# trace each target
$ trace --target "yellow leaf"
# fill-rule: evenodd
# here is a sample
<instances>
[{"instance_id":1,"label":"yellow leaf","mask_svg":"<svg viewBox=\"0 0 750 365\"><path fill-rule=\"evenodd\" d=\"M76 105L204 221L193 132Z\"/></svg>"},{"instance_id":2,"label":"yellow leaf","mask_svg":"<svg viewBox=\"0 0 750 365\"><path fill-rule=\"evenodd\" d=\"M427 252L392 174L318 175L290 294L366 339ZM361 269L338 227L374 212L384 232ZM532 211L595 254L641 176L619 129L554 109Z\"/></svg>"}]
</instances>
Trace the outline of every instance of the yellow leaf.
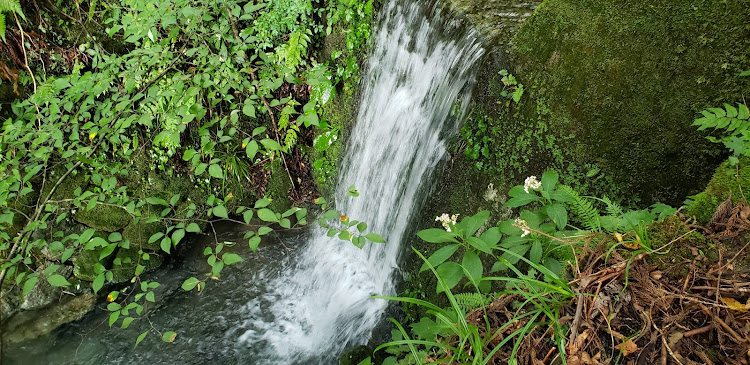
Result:
<instances>
[{"instance_id":1,"label":"yellow leaf","mask_svg":"<svg viewBox=\"0 0 750 365\"><path fill-rule=\"evenodd\" d=\"M748 304L744 304L744 305L738 301L732 298L723 298L722 296L721 301L731 309L736 311L743 312L747 312L750 307L747 305L750 304L750 301L748 301Z\"/></svg>"},{"instance_id":2,"label":"yellow leaf","mask_svg":"<svg viewBox=\"0 0 750 365\"><path fill-rule=\"evenodd\" d=\"M90 133L89 136L90 141L94 141L92 140L96 137L97 133Z\"/></svg>"},{"instance_id":3,"label":"yellow leaf","mask_svg":"<svg viewBox=\"0 0 750 365\"><path fill-rule=\"evenodd\" d=\"M614 232L614 237L616 238L617 242L623 242L623 237L621 233L616 232L615 234Z\"/></svg>"},{"instance_id":4,"label":"yellow leaf","mask_svg":"<svg viewBox=\"0 0 750 365\"><path fill-rule=\"evenodd\" d=\"M243 143L242 145L242 149L245 149L247 145L247 143Z\"/></svg>"}]
</instances>

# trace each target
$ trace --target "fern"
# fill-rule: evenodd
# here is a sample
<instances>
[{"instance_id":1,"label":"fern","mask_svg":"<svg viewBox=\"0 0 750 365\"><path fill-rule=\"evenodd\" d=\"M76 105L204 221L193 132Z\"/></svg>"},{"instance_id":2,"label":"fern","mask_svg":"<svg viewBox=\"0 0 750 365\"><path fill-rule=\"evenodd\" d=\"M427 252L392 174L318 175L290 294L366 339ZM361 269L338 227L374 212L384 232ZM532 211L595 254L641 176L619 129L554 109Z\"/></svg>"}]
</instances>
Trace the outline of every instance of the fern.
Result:
<instances>
[{"instance_id":1,"label":"fern","mask_svg":"<svg viewBox=\"0 0 750 365\"><path fill-rule=\"evenodd\" d=\"M6 39L5 36L6 28L5 13L15 14L19 16L25 20L19 0L0 0L0 37L5 43Z\"/></svg>"},{"instance_id":2,"label":"fern","mask_svg":"<svg viewBox=\"0 0 750 365\"><path fill-rule=\"evenodd\" d=\"M593 231L601 231L600 213L593 205L590 199L580 196L580 194L571 187L561 184L559 188L569 194L572 199L569 204L583 226L587 229Z\"/></svg>"},{"instance_id":3,"label":"fern","mask_svg":"<svg viewBox=\"0 0 750 365\"><path fill-rule=\"evenodd\" d=\"M464 312L468 312L472 310L486 306L490 304L493 298L477 293L461 293L454 295L456 301L458 305Z\"/></svg>"}]
</instances>

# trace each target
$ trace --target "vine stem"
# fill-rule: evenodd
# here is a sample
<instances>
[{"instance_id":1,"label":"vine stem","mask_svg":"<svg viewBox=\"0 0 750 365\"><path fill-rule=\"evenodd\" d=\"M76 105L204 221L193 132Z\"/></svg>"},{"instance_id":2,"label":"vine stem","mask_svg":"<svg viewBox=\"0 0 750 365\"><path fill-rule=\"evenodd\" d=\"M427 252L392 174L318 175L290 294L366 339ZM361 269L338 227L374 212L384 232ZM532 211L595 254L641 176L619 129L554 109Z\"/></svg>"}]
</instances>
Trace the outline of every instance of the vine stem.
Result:
<instances>
[{"instance_id":1,"label":"vine stem","mask_svg":"<svg viewBox=\"0 0 750 365\"><path fill-rule=\"evenodd\" d=\"M37 85L35 77L33 73L28 64L28 60L25 45L25 33L15 12L13 12L14 17L17 25L19 29L21 37L21 44L24 57L25 68L29 73L32 79L33 84L33 88L34 94L37 89ZM0 278L0 284L2 281Z\"/></svg>"}]
</instances>

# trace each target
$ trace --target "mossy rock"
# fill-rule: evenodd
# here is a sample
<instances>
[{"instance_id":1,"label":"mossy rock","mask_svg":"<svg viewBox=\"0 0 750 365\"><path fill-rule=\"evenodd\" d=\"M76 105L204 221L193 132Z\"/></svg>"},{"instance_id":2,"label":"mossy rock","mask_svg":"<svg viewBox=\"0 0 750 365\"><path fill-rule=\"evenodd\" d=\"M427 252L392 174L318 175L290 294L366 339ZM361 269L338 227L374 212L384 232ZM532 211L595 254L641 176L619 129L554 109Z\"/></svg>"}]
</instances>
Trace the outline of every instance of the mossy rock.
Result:
<instances>
[{"instance_id":1,"label":"mossy rock","mask_svg":"<svg viewBox=\"0 0 750 365\"><path fill-rule=\"evenodd\" d=\"M144 273L152 272L157 269L163 263L164 259L160 254L152 253L148 253L148 260L145 260L137 248L131 248L129 249L119 249L114 259L115 263L111 266L111 271L113 274L113 278L112 282L117 283L125 282L131 280L135 275L135 271L138 264L145 266Z\"/></svg>"},{"instance_id":2,"label":"mossy rock","mask_svg":"<svg viewBox=\"0 0 750 365\"><path fill-rule=\"evenodd\" d=\"M743 201L748 202L744 192L750 192L750 157L741 157L738 165L733 166L727 161L718 167L708 185L704 191L692 197L688 204L687 215L696 217L699 223L705 224L711 219L717 207L728 198L731 192L733 205Z\"/></svg>"},{"instance_id":3,"label":"mossy rock","mask_svg":"<svg viewBox=\"0 0 750 365\"><path fill-rule=\"evenodd\" d=\"M101 263L99 258L105 247L97 247L92 250L84 250L75 255L73 259L73 275L80 280L89 281L93 281L97 276L99 274L105 270L105 263Z\"/></svg>"},{"instance_id":4,"label":"mossy rock","mask_svg":"<svg viewBox=\"0 0 750 365\"><path fill-rule=\"evenodd\" d=\"M160 250L159 241L148 243L150 237L157 233L165 230L164 225L160 222L145 223L145 221L140 221L136 222L133 222L126 227L125 228L122 233L123 240L129 240L131 248L140 249L146 251L153 251L155 252Z\"/></svg>"},{"instance_id":5,"label":"mossy rock","mask_svg":"<svg viewBox=\"0 0 750 365\"><path fill-rule=\"evenodd\" d=\"M268 182L268 187L267 196L273 199L268 208L275 212L284 212L292 207L292 203L288 197L288 193L292 186L287 173L279 161L278 160L273 163L271 175Z\"/></svg>"},{"instance_id":6,"label":"mossy rock","mask_svg":"<svg viewBox=\"0 0 750 365\"><path fill-rule=\"evenodd\" d=\"M514 167L521 182L524 176L540 173L528 167L539 164L560 170L562 176L574 174L579 186L587 185L586 193L599 196L607 195L644 205L659 201L673 205L680 204L685 196L694 194L704 187L714 170L726 157L721 145L709 143L691 123L704 108L742 101L742 95L750 94L750 78L739 78L740 71L750 69L750 27L746 26L750 3L742 0L728 0L720 6L709 0L690 2L672 0L655 3L638 1L611 2L598 0L546 0L516 34L506 66L525 87L526 91L518 105L511 104L504 115L489 119L486 136L496 142L488 144L489 153L501 159L510 154L518 155L520 163ZM515 149L495 149L495 145L507 139L516 139ZM484 166L496 164L490 159ZM589 171L599 173L587 177ZM499 100L487 100L486 105ZM487 82L480 77L479 84Z\"/></svg>"},{"instance_id":7,"label":"mossy rock","mask_svg":"<svg viewBox=\"0 0 750 365\"><path fill-rule=\"evenodd\" d=\"M93 209L89 210L85 208L82 208L77 211L74 217L75 220L90 227L101 231L110 232L118 231L124 228L130 224L132 220L131 216L124 208L97 204Z\"/></svg>"}]
</instances>

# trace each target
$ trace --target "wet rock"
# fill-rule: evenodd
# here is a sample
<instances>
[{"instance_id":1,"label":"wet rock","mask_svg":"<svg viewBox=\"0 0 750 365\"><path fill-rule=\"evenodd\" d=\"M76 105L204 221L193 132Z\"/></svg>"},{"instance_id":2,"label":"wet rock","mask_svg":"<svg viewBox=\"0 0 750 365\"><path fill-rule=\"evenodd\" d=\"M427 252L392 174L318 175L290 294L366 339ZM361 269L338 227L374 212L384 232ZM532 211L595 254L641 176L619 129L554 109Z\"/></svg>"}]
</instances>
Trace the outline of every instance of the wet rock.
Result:
<instances>
[{"instance_id":1,"label":"wet rock","mask_svg":"<svg viewBox=\"0 0 750 365\"><path fill-rule=\"evenodd\" d=\"M89 211L85 208L80 209L74 216L75 220L92 228L107 232L113 232L121 230L130 224L132 220L132 218L128 212L123 208L111 206L98 205Z\"/></svg>"},{"instance_id":2,"label":"wet rock","mask_svg":"<svg viewBox=\"0 0 750 365\"><path fill-rule=\"evenodd\" d=\"M16 343L24 340L33 339L49 333L53 330L62 325L80 319L93 308L96 301L96 296L91 291L87 291L75 296L65 295L58 304L46 309L32 310L19 313L10 319L7 324L0 329L3 331L3 340L10 343Z\"/></svg>"},{"instance_id":3,"label":"wet rock","mask_svg":"<svg viewBox=\"0 0 750 365\"><path fill-rule=\"evenodd\" d=\"M360 345L351 350L344 353L341 357L339 361L339 365L356 365L371 356L373 352L369 346L364 345Z\"/></svg>"}]
</instances>

